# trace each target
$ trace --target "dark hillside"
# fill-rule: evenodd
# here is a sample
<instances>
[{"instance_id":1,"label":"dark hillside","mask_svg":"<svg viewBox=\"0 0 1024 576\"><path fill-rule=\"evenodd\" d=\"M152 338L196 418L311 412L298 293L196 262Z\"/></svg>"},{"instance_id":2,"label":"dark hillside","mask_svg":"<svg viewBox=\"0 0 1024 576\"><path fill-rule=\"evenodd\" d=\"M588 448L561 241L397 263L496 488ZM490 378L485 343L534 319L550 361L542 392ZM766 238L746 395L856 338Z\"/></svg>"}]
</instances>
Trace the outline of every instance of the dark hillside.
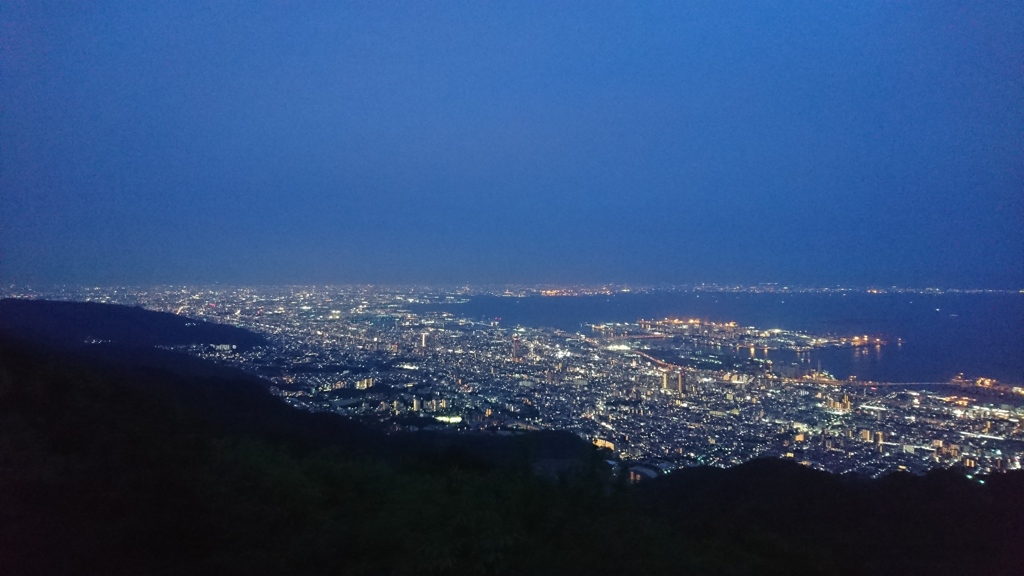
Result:
<instances>
[{"instance_id":1,"label":"dark hillside","mask_svg":"<svg viewBox=\"0 0 1024 576\"><path fill-rule=\"evenodd\" d=\"M0 333L14 338L69 346L80 345L86 342L99 341L142 347L202 344L226 344L246 348L267 343L262 336L237 327L194 320L173 314L149 311L141 308L88 302L70 302L22 299L2 299L0 303Z\"/></svg>"},{"instance_id":2,"label":"dark hillside","mask_svg":"<svg viewBox=\"0 0 1024 576\"><path fill-rule=\"evenodd\" d=\"M462 448L458 442L387 437L336 416L295 411L247 380L187 379L170 371L110 365L32 345L2 340L0 352L0 573L6 574L361 573L569 573L572 566L624 568L669 562L668 546L645 559L632 559L630 550L665 537L648 529L615 499L603 497L605 479L586 457L560 484L533 476L527 462L496 463L475 457L475 447ZM517 436L497 451L517 455L534 443Z\"/></svg>"},{"instance_id":3,"label":"dark hillside","mask_svg":"<svg viewBox=\"0 0 1024 576\"><path fill-rule=\"evenodd\" d=\"M637 487L643 509L669 523L683 535L699 540L736 542L759 555L781 550L803 550L839 573L862 574L1019 574L1024 558L1016 549L1024 539L1024 473L1014 472L972 481L956 470L935 470L926 475L894 474L875 480L839 477L807 468L793 462L769 459L752 461L730 469L686 468Z\"/></svg>"},{"instance_id":4,"label":"dark hillside","mask_svg":"<svg viewBox=\"0 0 1024 576\"><path fill-rule=\"evenodd\" d=\"M269 394L259 378L154 348L145 354L113 344L70 349L0 337L0 574L638 574L1020 574L1019 542L1024 541L1024 473L986 477L984 485L951 470L920 477L897 475L874 481L844 479L781 461L756 461L731 469L687 469L630 488L612 477L597 450L567 433L513 435L385 434L337 416L296 411Z\"/></svg>"}]
</instances>

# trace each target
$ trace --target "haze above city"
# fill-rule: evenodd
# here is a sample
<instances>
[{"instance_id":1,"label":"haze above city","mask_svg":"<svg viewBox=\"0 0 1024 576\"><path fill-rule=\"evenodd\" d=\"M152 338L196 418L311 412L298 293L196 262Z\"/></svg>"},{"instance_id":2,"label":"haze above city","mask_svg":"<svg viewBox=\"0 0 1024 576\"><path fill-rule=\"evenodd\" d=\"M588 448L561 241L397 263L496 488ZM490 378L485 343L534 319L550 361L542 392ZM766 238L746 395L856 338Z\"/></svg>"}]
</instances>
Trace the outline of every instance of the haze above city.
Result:
<instances>
[{"instance_id":1,"label":"haze above city","mask_svg":"<svg viewBox=\"0 0 1024 576\"><path fill-rule=\"evenodd\" d=\"M1020 289L1024 282L1024 6L1017 2L821 3L471 3L161 4L5 2L0 14L0 280L17 284L472 282L476 283L701 282L930 286Z\"/></svg>"}]
</instances>

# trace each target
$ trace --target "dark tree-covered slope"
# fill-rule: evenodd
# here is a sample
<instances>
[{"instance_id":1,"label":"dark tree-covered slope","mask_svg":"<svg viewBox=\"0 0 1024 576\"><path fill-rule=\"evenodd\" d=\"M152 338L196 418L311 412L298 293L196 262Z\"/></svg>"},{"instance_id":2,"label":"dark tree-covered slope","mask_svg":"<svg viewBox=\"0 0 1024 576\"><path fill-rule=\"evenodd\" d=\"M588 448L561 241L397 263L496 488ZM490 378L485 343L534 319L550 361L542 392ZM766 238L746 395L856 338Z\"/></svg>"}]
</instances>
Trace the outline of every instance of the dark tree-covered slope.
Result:
<instances>
[{"instance_id":1,"label":"dark tree-covered slope","mask_svg":"<svg viewBox=\"0 0 1024 576\"><path fill-rule=\"evenodd\" d=\"M254 377L162 351L146 356L116 345L70 349L0 336L0 574L850 574L1020 574L1019 542L1024 541L1024 474L1012 473L985 478L985 485L951 470L920 477L897 475L874 481L844 479L780 461L756 461L729 470L687 469L630 488L614 478L595 450L567 434L548 433L517 436L387 435L334 415L297 412L266 392L266 385ZM538 462L572 461L554 474L537 474Z\"/></svg>"},{"instance_id":2,"label":"dark tree-covered slope","mask_svg":"<svg viewBox=\"0 0 1024 576\"><path fill-rule=\"evenodd\" d=\"M479 457L479 446L427 437L387 437L337 416L294 411L251 381L185 377L162 369L101 363L91 356L72 356L37 346L0 340L0 574L185 574L204 573L251 574L572 573L576 566L598 571L669 562L671 545L642 560L631 553L668 536L646 528L619 500L604 496L606 478L599 458L583 458L559 480L534 476L529 455L548 456L531 438L490 439L496 452L508 455L503 463Z\"/></svg>"},{"instance_id":3,"label":"dark tree-covered slope","mask_svg":"<svg viewBox=\"0 0 1024 576\"><path fill-rule=\"evenodd\" d=\"M0 333L15 338L71 346L91 341L101 341L141 347L204 344L228 344L244 348L267 343L262 336L237 327L194 320L173 314L149 311L141 308L89 302L75 302L17 299L2 299L0 303Z\"/></svg>"}]
</instances>

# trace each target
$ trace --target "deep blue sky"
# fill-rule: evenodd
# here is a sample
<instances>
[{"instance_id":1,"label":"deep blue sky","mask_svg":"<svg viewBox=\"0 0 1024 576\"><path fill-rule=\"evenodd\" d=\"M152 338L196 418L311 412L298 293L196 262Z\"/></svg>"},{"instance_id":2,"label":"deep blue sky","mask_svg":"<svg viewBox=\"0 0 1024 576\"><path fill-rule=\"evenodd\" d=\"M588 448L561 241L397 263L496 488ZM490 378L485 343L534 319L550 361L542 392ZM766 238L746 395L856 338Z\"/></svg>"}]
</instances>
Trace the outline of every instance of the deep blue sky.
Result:
<instances>
[{"instance_id":1,"label":"deep blue sky","mask_svg":"<svg viewBox=\"0 0 1024 576\"><path fill-rule=\"evenodd\" d=\"M0 281L20 283L283 282L761 282L1024 288L1024 2L1003 2L511 2L262 2L241 8L227 2L28 2L0 1Z\"/></svg>"}]
</instances>

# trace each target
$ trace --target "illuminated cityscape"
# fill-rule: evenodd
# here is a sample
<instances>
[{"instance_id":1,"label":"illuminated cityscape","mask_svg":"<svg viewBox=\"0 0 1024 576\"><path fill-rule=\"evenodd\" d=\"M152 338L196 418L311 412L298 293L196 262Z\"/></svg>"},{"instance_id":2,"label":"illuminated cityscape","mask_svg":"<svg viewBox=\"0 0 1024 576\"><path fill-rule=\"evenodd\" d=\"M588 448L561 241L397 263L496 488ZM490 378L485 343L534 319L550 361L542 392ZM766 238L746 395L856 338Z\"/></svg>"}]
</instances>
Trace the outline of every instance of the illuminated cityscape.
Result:
<instances>
[{"instance_id":1,"label":"illuminated cityscape","mask_svg":"<svg viewBox=\"0 0 1024 576\"><path fill-rule=\"evenodd\" d=\"M188 352L252 372L273 383L272 391L297 409L338 413L390 430L470 430L509 434L519 430L567 430L608 450L642 476L700 464L727 467L760 457L779 457L826 471L876 477L899 469L920 473L932 468L956 466L977 474L1020 468L1024 447L1024 388L982 378L918 383L839 381L816 366L806 364L776 365L769 357L778 350L801 354L814 349L842 347L865 351L888 344L879 337L820 335L688 318L651 319L583 326L577 331L505 325L501 321L464 318L445 312L413 312L417 305L459 301L474 293L552 295L553 288L465 289L359 287L72 289L14 295L128 304L246 328L269 337L273 345L244 350L230 346L192 347ZM567 297L605 289L575 288L556 292Z\"/></svg>"},{"instance_id":2,"label":"illuminated cityscape","mask_svg":"<svg viewBox=\"0 0 1024 576\"><path fill-rule=\"evenodd\" d=\"M421 2L139 2L3 1L0 27L0 576L185 574L478 575L1021 575L1024 513L1024 1L968 2Z\"/></svg>"}]
</instances>

